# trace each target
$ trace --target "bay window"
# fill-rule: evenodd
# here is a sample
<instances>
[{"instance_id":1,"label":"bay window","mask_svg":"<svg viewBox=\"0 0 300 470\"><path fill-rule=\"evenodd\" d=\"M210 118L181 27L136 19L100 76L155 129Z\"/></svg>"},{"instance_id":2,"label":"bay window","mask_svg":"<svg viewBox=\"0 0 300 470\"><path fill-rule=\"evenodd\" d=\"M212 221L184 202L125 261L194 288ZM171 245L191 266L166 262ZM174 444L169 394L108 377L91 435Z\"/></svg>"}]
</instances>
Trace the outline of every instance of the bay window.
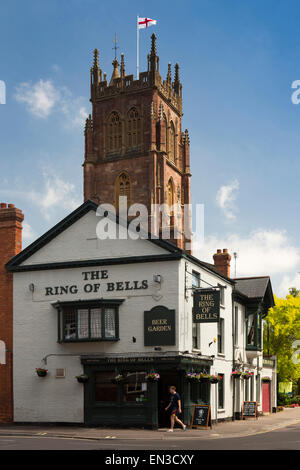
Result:
<instances>
[{"instance_id":1,"label":"bay window","mask_svg":"<svg viewBox=\"0 0 300 470\"><path fill-rule=\"evenodd\" d=\"M99 341L119 340L119 305L124 300L100 301L57 302L54 306L58 311L58 342L64 342Z\"/></svg>"}]
</instances>

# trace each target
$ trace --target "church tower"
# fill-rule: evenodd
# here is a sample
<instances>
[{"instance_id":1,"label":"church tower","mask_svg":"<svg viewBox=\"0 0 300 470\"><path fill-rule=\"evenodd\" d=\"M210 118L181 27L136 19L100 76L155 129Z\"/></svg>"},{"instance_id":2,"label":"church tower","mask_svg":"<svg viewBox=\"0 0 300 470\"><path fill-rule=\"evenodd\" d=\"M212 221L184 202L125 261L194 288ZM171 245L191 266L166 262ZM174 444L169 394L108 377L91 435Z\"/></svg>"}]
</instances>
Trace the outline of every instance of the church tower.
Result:
<instances>
[{"instance_id":1,"label":"church tower","mask_svg":"<svg viewBox=\"0 0 300 470\"><path fill-rule=\"evenodd\" d=\"M91 93L92 113L86 121L85 135L84 186L84 200L90 199L99 204L108 202L118 208L119 196L127 196L129 206L134 203L144 204L151 215L151 204L165 204L171 207L175 204L180 208L182 222L177 229L178 235L174 239L174 230L178 220L171 211L168 221L170 228L170 240L181 248L191 252L189 238L185 233L184 204L190 204L190 164L188 131L182 132L181 126L182 110L182 86L179 76L179 65L175 65L174 81L169 63L166 79L162 79L159 72L159 59L156 49L156 35L151 36L151 50L148 56L148 66L147 71L140 73L138 79L125 73L124 55L121 53L121 65L115 57L112 75L109 81L99 66L99 54L96 48L94 52L94 62L91 71ZM158 222L161 235L165 219L160 217ZM149 220L149 231L151 231L150 219L157 216L152 214Z\"/></svg>"}]
</instances>

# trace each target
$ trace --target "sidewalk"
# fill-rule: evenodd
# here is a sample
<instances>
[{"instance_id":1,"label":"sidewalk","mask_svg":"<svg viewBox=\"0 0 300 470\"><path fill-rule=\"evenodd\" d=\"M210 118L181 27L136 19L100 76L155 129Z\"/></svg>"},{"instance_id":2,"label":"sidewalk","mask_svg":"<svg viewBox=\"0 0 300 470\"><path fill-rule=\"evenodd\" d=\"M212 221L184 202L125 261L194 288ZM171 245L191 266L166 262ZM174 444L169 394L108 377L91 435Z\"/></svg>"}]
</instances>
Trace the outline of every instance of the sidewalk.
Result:
<instances>
[{"instance_id":1,"label":"sidewalk","mask_svg":"<svg viewBox=\"0 0 300 470\"><path fill-rule=\"evenodd\" d=\"M274 430L298 423L300 423L300 408L286 408L284 411L260 417L256 420L252 419L230 422L219 423L208 429L187 429L185 432L176 428L173 433L167 433L165 429L154 430L136 429L125 429L91 428L77 426L51 425L32 425L0 424L0 436L38 436L81 439L102 440L107 439L130 440L175 440L184 438L191 439L214 439L240 437L268 432Z\"/></svg>"}]
</instances>

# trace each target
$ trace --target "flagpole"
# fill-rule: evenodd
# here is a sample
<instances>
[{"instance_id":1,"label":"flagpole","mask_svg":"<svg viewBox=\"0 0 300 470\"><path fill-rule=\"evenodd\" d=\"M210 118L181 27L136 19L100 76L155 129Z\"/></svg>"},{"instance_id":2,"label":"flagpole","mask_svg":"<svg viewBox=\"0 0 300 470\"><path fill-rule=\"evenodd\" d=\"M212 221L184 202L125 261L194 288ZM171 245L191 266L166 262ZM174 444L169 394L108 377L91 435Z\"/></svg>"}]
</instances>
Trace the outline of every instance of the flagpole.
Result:
<instances>
[{"instance_id":1,"label":"flagpole","mask_svg":"<svg viewBox=\"0 0 300 470\"><path fill-rule=\"evenodd\" d=\"M137 81L139 78L139 32L138 21L139 15L137 15L137 77Z\"/></svg>"}]
</instances>

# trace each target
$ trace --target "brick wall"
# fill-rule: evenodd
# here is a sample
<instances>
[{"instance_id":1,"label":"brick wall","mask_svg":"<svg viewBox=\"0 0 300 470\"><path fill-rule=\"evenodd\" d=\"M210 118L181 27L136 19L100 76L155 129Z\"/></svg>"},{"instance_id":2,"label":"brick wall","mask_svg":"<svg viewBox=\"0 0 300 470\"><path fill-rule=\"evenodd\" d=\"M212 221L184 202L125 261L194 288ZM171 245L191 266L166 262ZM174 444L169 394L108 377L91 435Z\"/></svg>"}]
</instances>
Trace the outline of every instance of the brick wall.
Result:
<instances>
[{"instance_id":1,"label":"brick wall","mask_svg":"<svg viewBox=\"0 0 300 470\"><path fill-rule=\"evenodd\" d=\"M5 264L14 256L20 252L22 247L22 222L24 217L21 211L10 204L1 203L0 206L0 340L4 341L6 348L6 364L0 364L0 422L9 422L13 420L13 393L12 364L13 330L12 326L13 318L13 280L12 273L8 273L5 268Z\"/></svg>"}]
</instances>

